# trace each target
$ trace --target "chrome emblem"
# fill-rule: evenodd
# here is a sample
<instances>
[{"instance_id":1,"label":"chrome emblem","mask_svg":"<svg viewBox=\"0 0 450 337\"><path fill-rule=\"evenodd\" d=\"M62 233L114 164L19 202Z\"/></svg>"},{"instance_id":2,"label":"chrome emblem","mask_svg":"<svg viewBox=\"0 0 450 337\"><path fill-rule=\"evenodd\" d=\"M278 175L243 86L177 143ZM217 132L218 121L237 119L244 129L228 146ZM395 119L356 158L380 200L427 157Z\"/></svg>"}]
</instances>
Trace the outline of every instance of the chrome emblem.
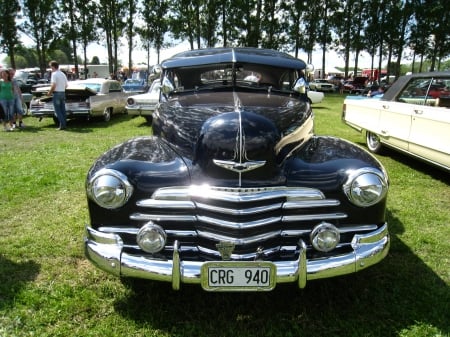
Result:
<instances>
[{"instance_id":1,"label":"chrome emblem","mask_svg":"<svg viewBox=\"0 0 450 337\"><path fill-rule=\"evenodd\" d=\"M245 148L245 136L242 125L241 115L239 113L239 129L236 135L236 143L232 160L225 160L213 159L214 164L225 169L230 170L234 172L241 173L249 171L254 170L265 165L266 161L250 160L247 156Z\"/></svg>"},{"instance_id":2,"label":"chrome emblem","mask_svg":"<svg viewBox=\"0 0 450 337\"><path fill-rule=\"evenodd\" d=\"M217 248L223 260L229 260L231 259L231 255L235 247L235 244L231 242L222 241L217 244L216 243L216 248Z\"/></svg>"},{"instance_id":3,"label":"chrome emblem","mask_svg":"<svg viewBox=\"0 0 450 337\"><path fill-rule=\"evenodd\" d=\"M250 171L265 165L266 161L249 161L241 163L235 161L231 161L221 160L214 159L213 161L216 165L225 169L240 173Z\"/></svg>"}]
</instances>

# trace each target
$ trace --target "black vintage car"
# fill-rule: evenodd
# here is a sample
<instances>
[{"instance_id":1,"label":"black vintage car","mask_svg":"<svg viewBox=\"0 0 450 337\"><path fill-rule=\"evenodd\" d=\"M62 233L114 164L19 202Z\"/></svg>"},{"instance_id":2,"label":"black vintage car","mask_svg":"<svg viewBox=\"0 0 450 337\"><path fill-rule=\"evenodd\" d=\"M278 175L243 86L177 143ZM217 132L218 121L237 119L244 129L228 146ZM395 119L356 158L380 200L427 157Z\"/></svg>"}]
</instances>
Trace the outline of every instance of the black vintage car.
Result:
<instances>
[{"instance_id":1,"label":"black vintage car","mask_svg":"<svg viewBox=\"0 0 450 337\"><path fill-rule=\"evenodd\" d=\"M284 53L256 48L219 48L189 51L175 55L162 63L160 103L153 116L153 136L132 139L116 146L98 158L88 173L86 186L91 223L86 228L84 245L87 258L99 268L125 279L138 278L171 282L173 289L179 289L182 283L199 284L207 291L258 291L271 290L279 283L296 282L301 289L306 286L307 281L357 272L379 262L387 255L390 241L385 217L388 177L382 165L368 152L343 139L313 135L313 113L306 95L304 73L310 70L304 62Z\"/></svg>"}]
</instances>

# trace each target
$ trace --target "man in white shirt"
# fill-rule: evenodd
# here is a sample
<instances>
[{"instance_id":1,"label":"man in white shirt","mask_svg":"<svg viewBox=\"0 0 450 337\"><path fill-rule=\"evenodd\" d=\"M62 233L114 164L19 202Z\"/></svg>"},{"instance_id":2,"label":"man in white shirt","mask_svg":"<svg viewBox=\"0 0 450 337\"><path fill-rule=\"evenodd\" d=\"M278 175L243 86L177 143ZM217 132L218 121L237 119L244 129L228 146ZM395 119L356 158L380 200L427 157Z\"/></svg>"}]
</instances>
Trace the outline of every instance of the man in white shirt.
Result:
<instances>
[{"instance_id":1,"label":"man in white shirt","mask_svg":"<svg viewBox=\"0 0 450 337\"><path fill-rule=\"evenodd\" d=\"M59 65L57 61L52 61L48 64L51 68L52 73L51 78L51 86L48 95L53 95L53 105L59 122L59 126L58 130L62 130L66 129L66 119L65 96L65 91L67 87L68 83L67 78L65 74L59 70Z\"/></svg>"}]
</instances>

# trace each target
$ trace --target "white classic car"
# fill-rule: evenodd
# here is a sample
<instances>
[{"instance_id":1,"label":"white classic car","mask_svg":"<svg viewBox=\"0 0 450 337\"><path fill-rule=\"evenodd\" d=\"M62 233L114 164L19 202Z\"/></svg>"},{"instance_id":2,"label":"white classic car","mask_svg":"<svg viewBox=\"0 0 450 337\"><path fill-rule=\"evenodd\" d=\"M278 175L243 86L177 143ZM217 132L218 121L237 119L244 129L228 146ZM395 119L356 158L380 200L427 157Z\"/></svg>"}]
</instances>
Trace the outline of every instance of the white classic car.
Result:
<instances>
[{"instance_id":1,"label":"white classic car","mask_svg":"<svg viewBox=\"0 0 450 337\"><path fill-rule=\"evenodd\" d=\"M137 95L129 96L127 100L126 107L126 111L129 115L142 116L146 119L148 123L152 123L152 115L159 101L160 87L160 80L156 78L153 82L150 88L147 93Z\"/></svg>"},{"instance_id":2,"label":"white classic car","mask_svg":"<svg viewBox=\"0 0 450 337\"><path fill-rule=\"evenodd\" d=\"M102 117L104 121L109 121L113 114L124 113L125 109L126 100L129 94L124 92L119 81L99 78L93 78L86 80L70 81L66 91L66 111L68 119L81 117L89 119L93 117ZM33 116L41 119L45 117L52 117L56 123L58 122L55 113L51 96L45 96L51 85L41 85L35 87L32 92L35 97L30 104L30 111Z\"/></svg>"},{"instance_id":3,"label":"white classic car","mask_svg":"<svg viewBox=\"0 0 450 337\"><path fill-rule=\"evenodd\" d=\"M450 72L430 72L410 75L400 77L384 94L381 98L370 98L359 96L349 96L344 100L342 118L345 123L359 131L364 131L366 135L366 143L370 151L378 153L385 145L440 167L450 172Z\"/></svg>"},{"instance_id":4,"label":"white classic car","mask_svg":"<svg viewBox=\"0 0 450 337\"><path fill-rule=\"evenodd\" d=\"M335 87L334 84L325 79L316 79L308 83L311 90L320 91L334 92L335 91Z\"/></svg>"}]
</instances>

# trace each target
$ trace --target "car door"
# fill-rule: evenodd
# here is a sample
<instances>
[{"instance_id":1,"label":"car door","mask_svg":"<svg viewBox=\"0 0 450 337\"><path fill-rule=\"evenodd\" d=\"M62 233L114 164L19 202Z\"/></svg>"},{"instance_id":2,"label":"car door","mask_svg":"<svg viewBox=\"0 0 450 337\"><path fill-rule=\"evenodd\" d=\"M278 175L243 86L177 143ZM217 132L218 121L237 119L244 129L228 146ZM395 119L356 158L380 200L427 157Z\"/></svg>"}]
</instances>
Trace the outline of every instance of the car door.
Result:
<instances>
[{"instance_id":1,"label":"car door","mask_svg":"<svg viewBox=\"0 0 450 337\"><path fill-rule=\"evenodd\" d=\"M441 106L444 101L449 99L448 92L445 88L450 87L450 77L447 79L438 79L434 78L432 83L445 83L441 94L427 94L427 104L414 107L412 115L411 131L409 141L409 151L413 154L427 160L450 168L450 107ZM430 85L429 90L434 86Z\"/></svg>"},{"instance_id":2,"label":"car door","mask_svg":"<svg viewBox=\"0 0 450 337\"><path fill-rule=\"evenodd\" d=\"M413 119L416 115L418 111L422 111L427 104L432 104L432 101L428 99L427 92L429 85L429 78L414 78L409 81L400 91L394 100L386 101L380 101L380 120L378 133L382 138L382 142L388 145L405 151L409 151L409 146L411 134Z\"/></svg>"},{"instance_id":3,"label":"car door","mask_svg":"<svg viewBox=\"0 0 450 337\"><path fill-rule=\"evenodd\" d=\"M412 113L414 109L413 105L407 103L394 101L379 101L379 121L377 133L379 134L383 143L395 148L407 151L410 134L412 118Z\"/></svg>"}]
</instances>

